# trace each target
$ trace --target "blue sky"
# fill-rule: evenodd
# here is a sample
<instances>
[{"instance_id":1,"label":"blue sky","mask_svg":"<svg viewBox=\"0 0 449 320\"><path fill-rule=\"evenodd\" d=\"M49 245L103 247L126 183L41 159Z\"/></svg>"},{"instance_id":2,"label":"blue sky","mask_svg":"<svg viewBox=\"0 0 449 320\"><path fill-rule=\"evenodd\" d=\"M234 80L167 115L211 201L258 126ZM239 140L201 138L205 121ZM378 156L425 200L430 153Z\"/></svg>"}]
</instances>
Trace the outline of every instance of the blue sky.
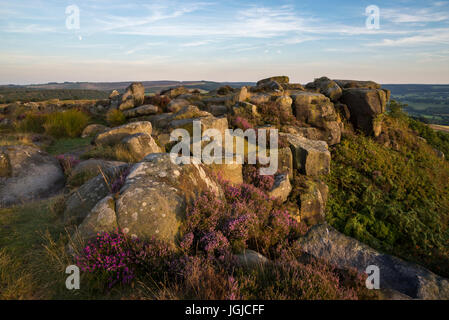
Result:
<instances>
[{"instance_id":1,"label":"blue sky","mask_svg":"<svg viewBox=\"0 0 449 320\"><path fill-rule=\"evenodd\" d=\"M16 84L73 81L188 80L254 81L268 76L282 74L289 75L292 81L305 83L324 75L334 78L345 78L373 80L383 83L449 83L449 1L372 0L368 1L352 0L326 1L317 0L289 1L193 1L161 0L157 1L79 0L62 1L48 0L0 0L0 84ZM366 27L365 7L376 4L380 9L380 28L373 30ZM80 28L76 30L66 28L66 8L75 4L80 10Z\"/></svg>"}]
</instances>

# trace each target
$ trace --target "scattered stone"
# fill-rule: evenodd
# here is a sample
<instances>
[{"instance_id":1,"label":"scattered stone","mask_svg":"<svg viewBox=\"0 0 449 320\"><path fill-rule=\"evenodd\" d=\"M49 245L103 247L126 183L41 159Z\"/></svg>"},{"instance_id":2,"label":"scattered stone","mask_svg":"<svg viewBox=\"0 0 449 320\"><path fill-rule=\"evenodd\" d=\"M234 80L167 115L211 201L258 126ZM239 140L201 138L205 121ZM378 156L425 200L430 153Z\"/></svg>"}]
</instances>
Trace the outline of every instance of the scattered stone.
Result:
<instances>
[{"instance_id":1,"label":"scattered stone","mask_svg":"<svg viewBox=\"0 0 449 320\"><path fill-rule=\"evenodd\" d=\"M143 105L138 107L126 110L123 113L127 118L138 117L140 116L153 115L158 113L158 107L153 105Z\"/></svg>"},{"instance_id":2,"label":"scattered stone","mask_svg":"<svg viewBox=\"0 0 449 320\"><path fill-rule=\"evenodd\" d=\"M315 89L319 92L323 94L327 97L332 101L337 101L341 98L342 94L342 90L338 84L334 81L326 77L320 77L322 78L315 79L315 81L306 85L306 88L311 89Z\"/></svg>"},{"instance_id":3,"label":"scattered stone","mask_svg":"<svg viewBox=\"0 0 449 320\"><path fill-rule=\"evenodd\" d=\"M263 267L268 263L269 263L269 260L258 252L251 250L247 249L243 253L236 255L238 265L245 268L251 269L255 269Z\"/></svg>"},{"instance_id":4,"label":"scattered stone","mask_svg":"<svg viewBox=\"0 0 449 320\"><path fill-rule=\"evenodd\" d=\"M374 265L380 268L380 285L381 289L390 289L415 299L434 300L449 299L449 281L420 266L405 261L387 254L383 254L356 240L342 234L330 226L322 224L313 227L306 236L299 240L299 244L304 252L312 256L325 261L341 269L352 268L356 269L361 273L365 273L367 266Z\"/></svg>"},{"instance_id":5,"label":"scattered stone","mask_svg":"<svg viewBox=\"0 0 449 320\"><path fill-rule=\"evenodd\" d=\"M353 88L376 89L380 89L380 84L378 84L372 81L368 81L348 80L333 80L343 89Z\"/></svg>"},{"instance_id":6,"label":"scattered stone","mask_svg":"<svg viewBox=\"0 0 449 320\"><path fill-rule=\"evenodd\" d=\"M145 133L151 135L152 131L152 127L151 122L145 121L141 121L139 122L133 122L117 127L108 130L102 133L98 134L94 140L96 145L109 145L118 143L124 138L130 135L141 133Z\"/></svg>"},{"instance_id":7,"label":"scattered stone","mask_svg":"<svg viewBox=\"0 0 449 320\"><path fill-rule=\"evenodd\" d=\"M296 135L281 133L281 135L286 137L292 150L293 156L294 168L298 170L302 173L309 176L316 176L330 173L330 166L331 156L326 142L310 140L306 138Z\"/></svg>"},{"instance_id":8,"label":"scattered stone","mask_svg":"<svg viewBox=\"0 0 449 320\"><path fill-rule=\"evenodd\" d=\"M130 165L124 165L112 168L105 171L99 175L91 179L80 187L72 192L66 202L66 207L64 213L64 221L66 224L73 223L79 225L98 202L112 192L112 186L121 173L128 169Z\"/></svg>"},{"instance_id":9,"label":"scattered stone","mask_svg":"<svg viewBox=\"0 0 449 320\"><path fill-rule=\"evenodd\" d=\"M104 198L94 206L90 212L86 217L81 224L78 229L79 233L83 239L90 239L95 237L98 233L105 232L115 232L118 228L115 210L115 201L113 197L109 195Z\"/></svg>"},{"instance_id":10,"label":"scattered stone","mask_svg":"<svg viewBox=\"0 0 449 320\"><path fill-rule=\"evenodd\" d=\"M28 146L4 146L0 148L0 207L4 207L19 204L30 201L48 197L55 194L63 188L65 181L65 177L62 169L59 163L55 158L36 148Z\"/></svg>"},{"instance_id":11,"label":"scattered stone","mask_svg":"<svg viewBox=\"0 0 449 320\"><path fill-rule=\"evenodd\" d=\"M145 94L145 90L143 85L141 84L143 83L134 82L136 83L132 83L126 90L125 93L121 96L120 101L119 109L121 110L125 110L140 106L144 103Z\"/></svg>"},{"instance_id":12,"label":"scattered stone","mask_svg":"<svg viewBox=\"0 0 449 320\"><path fill-rule=\"evenodd\" d=\"M81 137L84 138L97 135L97 134L102 133L110 129L109 127L99 124L90 124L92 125L88 125L83 131Z\"/></svg>"},{"instance_id":13,"label":"scattered stone","mask_svg":"<svg viewBox=\"0 0 449 320\"><path fill-rule=\"evenodd\" d=\"M279 198L284 202L287 200L289 195L292 190L292 187L288 175L284 174L280 174L275 176L275 180L274 184L272 188L268 193L269 196L275 198Z\"/></svg>"},{"instance_id":14,"label":"scattered stone","mask_svg":"<svg viewBox=\"0 0 449 320\"><path fill-rule=\"evenodd\" d=\"M177 112L181 110L181 109L190 105L191 105L190 101L189 101L185 99L175 99L171 101L170 102L167 106L167 110L168 110L171 112Z\"/></svg>"},{"instance_id":15,"label":"scattered stone","mask_svg":"<svg viewBox=\"0 0 449 320\"><path fill-rule=\"evenodd\" d=\"M122 143L127 149L133 157L135 159L137 159L137 161L141 161L143 158L149 154L158 153L162 152L161 148L157 145L152 136L145 133L139 133L126 137L122 141Z\"/></svg>"}]
</instances>

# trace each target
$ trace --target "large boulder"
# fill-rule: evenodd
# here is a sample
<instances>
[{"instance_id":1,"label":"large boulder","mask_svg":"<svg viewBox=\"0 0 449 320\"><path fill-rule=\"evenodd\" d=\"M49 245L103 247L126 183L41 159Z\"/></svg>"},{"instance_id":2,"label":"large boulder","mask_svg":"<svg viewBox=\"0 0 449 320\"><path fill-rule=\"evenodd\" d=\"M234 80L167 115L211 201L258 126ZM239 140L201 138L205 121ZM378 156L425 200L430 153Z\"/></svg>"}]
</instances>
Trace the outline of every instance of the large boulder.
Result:
<instances>
[{"instance_id":1,"label":"large boulder","mask_svg":"<svg viewBox=\"0 0 449 320\"><path fill-rule=\"evenodd\" d=\"M72 169L68 178L67 183L72 186L79 186L83 184L89 180L108 170L116 167L125 164L124 162L114 161L109 161L98 159L90 159L81 162Z\"/></svg>"},{"instance_id":2,"label":"large boulder","mask_svg":"<svg viewBox=\"0 0 449 320\"><path fill-rule=\"evenodd\" d=\"M439 276L420 266L402 260L393 256L379 252L360 242L352 238L345 236L333 228L325 224L321 224L313 227L306 236L300 239L299 244L304 252L319 259L321 259L336 267L341 269L354 268L360 272L365 273L368 266L374 265L378 267L380 271L380 288L394 290L413 298L420 299L449 299L449 281Z\"/></svg>"},{"instance_id":3,"label":"large boulder","mask_svg":"<svg viewBox=\"0 0 449 320\"><path fill-rule=\"evenodd\" d=\"M59 163L55 158L40 150L29 146L5 146L0 148L0 207L13 205L28 201L47 197L54 194L63 188L65 181L65 177L62 169Z\"/></svg>"},{"instance_id":4,"label":"large boulder","mask_svg":"<svg viewBox=\"0 0 449 320\"><path fill-rule=\"evenodd\" d=\"M242 164L236 163L231 163L229 164L225 163L225 158L223 158L221 164L212 163L208 165L204 165L213 175L222 179L229 182L234 185L239 185L243 183Z\"/></svg>"},{"instance_id":5,"label":"large boulder","mask_svg":"<svg viewBox=\"0 0 449 320\"><path fill-rule=\"evenodd\" d=\"M288 76L276 76L264 79L263 79L257 82L257 86L259 87L272 82L275 81L280 84L288 84L289 82L290 81Z\"/></svg>"},{"instance_id":6,"label":"large boulder","mask_svg":"<svg viewBox=\"0 0 449 320\"><path fill-rule=\"evenodd\" d=\"M302 177L301 182L299 186L300 190L300 219L309 225L314 225L325 221L325 210L326 206L328 189L326 185L322 182L316 181L307 177Z\"/></svg>"},{"instance_id":7,"label":"large boulder","mask_svg":"<svg viewBox=\"0 0 449 320\"><path fill-rule=\"evenodd\" d=\"M354 126L369 135L374 134L375 124L375 118L386 111L387 97L385 91L378 89L364 89L344 89L342 99L341 98L342 103L346 104L350 112L350 119Z\"/></svg>"},{"instance_id":8,"label":"large boulder","mask_svg":"<svg viewBox=\"0 0 449 320\"><path fill-rule=\"evenodd\" d=\"M115 210L115 201L112 195L108 195L97 203L92 209L86 217L81 224L78 229L79 233L84 239L88 239L93 238L99 233L104 232L115 232L118 228Z\"/></svg>"},{"instance_id":9,"label":"large boulder","mask_svg":"<svg viewBox=\"0 0 449 320\"><path fill-rule=\"evenodd\" d=\"M117 223L124 232L142 238L153 238L160 239L172 244L176 241L180 224L185 215L186 205L202 193L207 191L216 193L217 197L222 197L223 193L220 187L214 179L208 175L201 164L176 164L172 162L169 154L153 154L148 156L141 162L133 166L128 176L116 202Z\"/></svg>"},{"instance_id":10,"label":"large boulder","mask_svg":"<svg viewBox=\"0 0 449 320\"><path fill-rule=\"evenodd\" d=\"M92 125L88 125L83 131L81 135L82 138L86 138L92 136L94 136L100 133L102 133L110 129L109 127L99 124L90 124Z\"/></svg>"},{"instance_id":11,"label":"large boulder","mask_svg":"<svg viewBox=\"0 0 449 320\"><path fill-rule=\"evenodd\" d=\"M125 92L120 98L120 102L119 109L121 110L125 110L140 106L144 103L145 95L145 90L143 84L138 82L135 82L128 86Z\"/></svg>"},{"instance_id":12,"label":"large boulder","mask_svg":"<svg viewBox=\"0 0 449 320\"><path fill-rule=\"evenodd\" d=\"M140 162L146 155L154 153L161 153L162 151L161 149L154 140L151 135L144 133L138 133L133 135L126 137L122 140L122 143L127 149L133 157L135 159Z\"/></svg>"},{"instance_id":13,"label":"large boulder","mask_svg":"<svg viewBox=\"0 0 449 320\"><path fill-rule=\"evenodd\" d=\"M152 127L151 122L145 121L141 121L137 122L134 122L110 129L105 132L101 133L97 135L94 141L96 145L110 145L118 143L125 137L139 133L145 133L151 135L152 131Z\"/></svg>"},{"instance_id":14,"label":"large boulder","mask_svg":"<svg viewBox=\"0 0 449 320\"><path fill-rule=\"evenodd\" d=\"M181 110L181 109L190 105L191 105L191 102L185 99L177 98L178 99L171 100L169 104L167 106L167 110L169 110L171 112L177 112Z\"/></svg>"},{"instance_id":15,"label":"large boulder","mask_svg":"<svg viewBox=\"0 0 449 320\"><path fill-rule=\"evenodd\" d=\"M335 110L333 103L324 95L319 93L305 92L299 92L292 95L291 96L293 100L293 111L298 121L306 125L309 125L318 128L320 131L320 140L325 140L329 145L333 145L339 143L341 138L341 131L339 123L339 118Z\"/></svg>"},{"instance_id":16,"label":"large boulder","mask_svg":"<svg viewBox=\"0 0 449 320\"><path fill-rule=\"evenodd\" d=\"M65 204L64 218L64 222L68 224L71 223L80 224L98 202L109 194L113 192L114 186L120 178L121 174L126 171L129 167L128 165L122 165L120 166L111 168L103 172L97 176L89 180L79 188L73 191L68 198Z\"/></svg>"},{"instance_id":17,"label":"large boulder","mask_svg":"<svg viewBox=\"0 0 449 320\"><path fill-rule=\"evenodd\" d=\"M189 93L189 90L182 86L177 87L173 88L172 88L161 91L160 94L163 95L167 96L172 99L177 97L181 95Z\"/></svg>"},{"instance_id":18,"label":"large boulder","mask_svg":"<svg viewBox=\"0 0 449 320\"><path fill-rule=\"evenodd\" d=\"M158 107L153 105L143 105L138 107L126 110L123 113L127 118L138 117L140 116L153 115L158 113Z\"/></svg>"},{"instance_id":19,"label":"large boulder","mask_svg":"<svg viewBox=\"0 0 449 320\"><path fill-rule=\"evenodd\" d=\"M348 80L347 80L334 80L342 89L355 88L375 89L380 89L381 85L375 82L371 81Z\"/></svg>"},{"instance_id":20,"label":"large boulder","mask_svg":"<svg viewBox=\"0 0 449 320\"><path fill-rule=\"evenodd\" d=\"M326 141L317 141L308 139L297 135L281 133L280 135L286 137L292 151L294 167L296 169L301 173L310 176L317 176L330 173L330 167L331 157Z\"/></svg>"},{"instance_id":21,"label":"large boulder","mask_svg":"<svg viewBox=\"0 0 449 320\"><path fill-rule=\"evenodd\" d=\"M310 83L306 85L306 88L310 89L314 89L323 94L331 100L335 102L339 100L341 98L342 94L342 90L338 84L334 81L326 77L320 77L322 78L315 79L314 82Z\"/></svg>"}]
</instances>

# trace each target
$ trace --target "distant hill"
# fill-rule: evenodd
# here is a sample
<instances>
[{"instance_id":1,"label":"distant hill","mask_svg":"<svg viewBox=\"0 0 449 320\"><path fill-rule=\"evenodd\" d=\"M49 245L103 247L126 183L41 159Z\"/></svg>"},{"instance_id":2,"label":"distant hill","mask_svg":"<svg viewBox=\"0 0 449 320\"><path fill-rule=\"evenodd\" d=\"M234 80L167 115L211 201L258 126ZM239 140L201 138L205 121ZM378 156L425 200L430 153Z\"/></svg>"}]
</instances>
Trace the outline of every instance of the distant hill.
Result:
<instances>
[{"instance_id":1,"label":"distant hill","mask_svg":"<svg viewBox=\"0 0 449 320\"><path fill-rule=\"evenodd\" d=\"M449 85L434 85L412 84L386 84L381 87L391 90L392 95L392 99L408 105L405 110L408 114L423 121L436 124L445 125L449 125Z\"/></svg>"},{"instance_id":2,"label":"distant hill","mask_svg":"<svg viewBox=\"0 0 449 320\"><path fill-rule=\"evenodd\" d=\"M0 103L8 103L16 101L21 101L25 102L34 101L41 101L51 99L69 100L76 99L103 99L107 98L112 90L124 91L133 81L127 82L74 82L54 83L26 85L4 85L0 86ZM166 88L181 86L192 89L199 89L209 91L216 89L222 86L227 85L236 88L248 85L255 85L255 83L247 82L223 82L201 81L162 81L142 81L147 93L156 93Z\"/></svg>"}]
</instances>

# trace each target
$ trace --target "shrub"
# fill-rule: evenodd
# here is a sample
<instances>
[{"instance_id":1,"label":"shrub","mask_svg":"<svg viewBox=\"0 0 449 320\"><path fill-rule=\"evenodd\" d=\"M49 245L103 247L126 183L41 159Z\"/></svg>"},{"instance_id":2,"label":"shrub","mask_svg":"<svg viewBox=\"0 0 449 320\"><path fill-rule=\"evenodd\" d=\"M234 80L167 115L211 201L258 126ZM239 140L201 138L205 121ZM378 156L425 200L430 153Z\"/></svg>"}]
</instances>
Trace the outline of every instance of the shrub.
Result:
<instances>
[{"instance_id":1,"label":"shrub","mask_svg":"<svg viewBox=\"0 0 449 320\"><path fill-rule=\"evenodd\" d=\"M304 231L304 226L291 217L288 211L279 200L270 199L263 191L251 185L232 186L226 182L223 182L225 200L218 199L215 194L207 193L197 199L187 210L187 217L182 229L183 238L180 245L187 252L194 253L198 250L211 258L216 258L222 262L233 253L237 253L249 248L260 252L266 255L274 254L274 249L279 245L287 245L299 237Z\"/></svg>"},{"instance_id":2,"label":"shrub","mask_svg":"<svg viewBox=\"0 0 449 320\"><path fill-rule=\"evenodd\" d=\"M89 117L84 113L77 110L74 109L61 112L57 112L49 114L44 124L45 132L50 135L58 138L63 137L70 137L72 138L80 136L83 130L89 122Z\"/></svg>"},{"instance_id":3,"label":"shrub","mask_svg":"<svg viewBox=\"0 0 449 320\"><path fill-rule=\"evenodd\" d=\"M160 241L154 240L144 242L136 238L133 238L119 231L112 233L99 233L95 239L91 240L87 246L83 249L81 254L76 257L76 262L82 271L93 275L96 281L100 283L107 283L108 289L118 284L130 284L135 277L138 271L143 271L155 276L159 275L169 268L170 261L174 258L174 252L166 245Z\"/></svg>"},{"instance_id":4,"label":"shrub","mask_svg":"<svg viewBox=\"0 0 449 320\"><path fill-rule=\"evenodd\" d=\"M62 155L64 154L56 156L56 158L60 163L66 176L69 176L72 170L80 161L73 156L69 155Z\"/></svg>"},{"instance_id":5,"label":"shrub","mask_svg":"<svg viewBox=\"0 0 449 320\"><path fill-rule=\"evenodd\" d=\"M424 143L416 144L416 136L400 119L387 117L384 122L389 124L388 130L394 132L395 138L401 144L397 152L379 144L370 138L357 135L347 135L332 153L331 173L328 179L330 195L326 220L332 225L344 233L370 245L375 248L424 265L434 271L443 275L449 275L449 231L448 226L449 214L449 166L448 162L437 158L431 147Z\"/></svg>"},{"instance_id":6,"label":"shrub","mask_svg":"<svg viewBox=\"0 0 449 320\"><path fill-rule=\"evenodd\" d=\"M107 112L106 119L109 125L116 126L118 126L123 124L126 122L126 118L122 111L121 111L117 109L113 109Z\"/></svg>"},{"instance_id":7,"label":"shrub","mask_svg":"<svg viewBox=\"0 0 449 320\"><path fill-rule=\"evenodd\" d=\"M23 119L18 121L16 125L16 129L20 132L39 133L43 133L45 132L44 123L45 123L47 119L47 115L46 115L42 113L29 113L25 114Z\"/></svg>"}]
</instances>

